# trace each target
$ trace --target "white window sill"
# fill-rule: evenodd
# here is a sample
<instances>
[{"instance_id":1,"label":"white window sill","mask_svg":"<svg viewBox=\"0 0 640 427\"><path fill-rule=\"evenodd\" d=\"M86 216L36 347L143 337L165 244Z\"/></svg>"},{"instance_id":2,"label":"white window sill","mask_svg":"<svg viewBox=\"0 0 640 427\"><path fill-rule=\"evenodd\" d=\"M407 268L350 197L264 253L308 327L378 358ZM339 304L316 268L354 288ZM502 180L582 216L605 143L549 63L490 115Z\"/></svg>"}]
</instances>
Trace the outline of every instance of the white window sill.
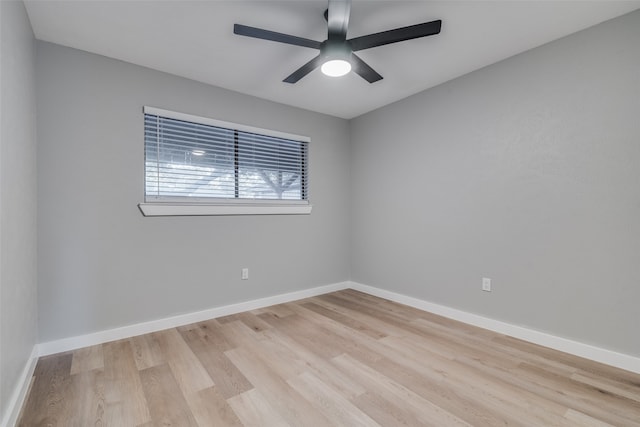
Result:
<instances>
[{"instance_id":1,"label":"white window sill","mask_svg":"<svg viewBox=\"0 0 640 427\"><path fill-rule=\"evenodd\" d=\"M206 216L229 215L293 215L310 214L312 209L312 204L203 204L156 203L155 203L141 203L137 206L145 217L160 216Z\"/></svg>"}]
</instances>

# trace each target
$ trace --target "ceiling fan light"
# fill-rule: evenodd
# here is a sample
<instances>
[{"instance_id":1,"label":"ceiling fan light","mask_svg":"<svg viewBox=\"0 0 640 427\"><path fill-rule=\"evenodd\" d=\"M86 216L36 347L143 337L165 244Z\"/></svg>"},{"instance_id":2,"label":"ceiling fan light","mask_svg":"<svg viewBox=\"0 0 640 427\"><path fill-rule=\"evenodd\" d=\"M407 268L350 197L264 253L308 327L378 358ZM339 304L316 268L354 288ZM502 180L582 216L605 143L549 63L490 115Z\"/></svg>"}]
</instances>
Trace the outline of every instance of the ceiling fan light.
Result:
<instances>
[{"instance_id":1,"label":"ceiling fan light","mask_svg":"<svg viewBox=\"0 0 640 427\"><path fill-rule=\"evenodd\" d=\"M333 59L325 62L321 67L322 73L328 76L333 77L338 77L343 76L347 74L351 71L351 64L347 61L343 59Z\"/></svg>"}]
</instances>

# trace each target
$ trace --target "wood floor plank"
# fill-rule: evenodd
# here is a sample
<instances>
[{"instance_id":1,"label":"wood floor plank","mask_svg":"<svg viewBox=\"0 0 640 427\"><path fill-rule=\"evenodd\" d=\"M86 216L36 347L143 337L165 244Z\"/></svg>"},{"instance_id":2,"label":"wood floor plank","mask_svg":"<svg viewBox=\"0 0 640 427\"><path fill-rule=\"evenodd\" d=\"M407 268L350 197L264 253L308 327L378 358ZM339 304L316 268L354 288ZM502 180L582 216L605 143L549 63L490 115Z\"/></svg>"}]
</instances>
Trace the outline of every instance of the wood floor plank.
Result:
<instances>
[{"instance_id":1,"label":"wood floor plank","mask_svg":"<svg viewBox=\"0 0 640 427\"><path fill-rule=\"evenodd\" d=\"M410 357L418 352L428 358L428 367L424 367L419 364L410 365L411 369L417 371L419 375L436 380L440 377L442 381L440 385L454 388L458 395L490 409L495 412L501 412L506 416L511 415L515 420L519 419L533 425L553 425L562 423L562 417L565 408L551 401L540 397L525 388L521 388L497 376L491 381L486 380L491 376L484 371L472 368L431 351L427 347L406 339L390 338L383 339L391 347ZM528 411L527 408L544 408L537 411ZM385 366L381 365L375 367L384 370ZM465 384L464 388L458 385ZM515 413L520 413L516 418Z\"/></svg>"},{"instance_id":2,"label":"wood floor plank","mask_svg":"<svg viewBox=\"0 0 640 427\"><path fill-rule=\"evenodd\" d=\"M270 370L276 374L281 378L285 380L299 375L308 370L308 366L300 363L296 354L291 353L288 347L282 345L266 336L254 345L247 344L242 348L251 348L258 353L268 355L266 359ZM248 328L243 324L238 322L237 329L243 329Z\"/></svg>"},{"instance_id":3,"label":"wood floor plank","mask_svg":"<svg viewBox=\"0 0 640 427\"><path fill-rule=\"evenodd\" d=\"M352 399L352 403L382 426L420 426L425 425L423 420L412 411L406 410L404 403L398 404L396 397L390 397L386 398L382 396L383 393L369 391Z\"/></svg>"},{"instance_id":4,"label":"wood floor plank","mask_svg":"<svg viewBox=\"0 0 640 427\"><path fill-rule=\"evenodd\" d=\"M558 402L602 421L616 425L640 425L640 403L636 400L632 400L618 396L604 390L588 385L581 385L577 382L570 379L560 378L533 365L521 364L519 374L526 379L534 378L543 382L545 391L553 394L554 399Z\"/></svg>"},{"instance_id":5,"label":"wood floor plank","mask_svg":"<svg viewBox=\"0 0 640 427\"><path fill-rule=\"evenodd\" d=\"M312 302L302 304L302 307L315 312L327 318L331 319L357 331L357 332L365 334L375 339L383 338L387 336L385 333L374 329L369 325L356 319L352 318L348 316L326 308Z\"/></svg>"},{"instance_id":6,"label":"wood floor plank","mask_svg":"<svg viewBox=\"0 0 640 427\"><path fill-rule=\"evenodd\" d=\"M335 352L344 353L358 354L361 358L375 360L379 358L377 353L368 349L361 345L361 341L373 342L373 339L363 334L354 334L352 329L332 319L323 316L302 306L291 304L291 309L301 316L314 324L312 328L307 327L305 332L302 331L302 327L299 323L293 326L299 331L296 335L306 334L314 339L318 343L325 346L333 348Z\"/></svg>"},{"instance_id":7,"label":"wood floor plank","mask_svg":"<svg viewBox=\"0 0 640 427\"><path fill-rule=\"evenodd\" d=\"M443 390L442 384L439 384L439 393L435 395L431 394L431 399L435 399L440 402L445 395L452 392L450 391ZM396 346L399 344L395 343L386 349L386 353L393 352L397 352ZM412 374L408 374L406 378L412 383L415 377L419 376L419 373L413 372ZM421 336L417 336L410 332L405 338L411 338L411 340L419 340ZM474 424L476 424L487 418L486 412L481 418L477 418L473 419ZM380 352L384 350L384 347L379 346L375 348L371 348L371 351L376 351ZM477 413L478 411L477 405L471 404L470 406L467 401L464 406L474 408ZM371 345L366 342L362 341L361 344L366 345ZM392 360L394 359L393 354L388 357ZM495 425L495 421L489 424L490 425ZM455 355L455 351L451 353ZM423 393L426 390L422 389ZM483 409L480 409L481 414ZM384 339L380 341L385 341ZM452 359L452 357L449 358Z\"/></svg>"},{"instance_id":8,"label":"wood floor plank","mask_svg":"<svg viewBox=\"0 0 640 427\"><path fill-rule=\"evenodd\" d=\"M215 386L198 392L193 395L187 396L187 402L195 419L200 426L219 426L238 427L243 425L241 421L228 402L217 389Z\"/></svg>"},{"instance_id":9,"label":"wood floor plank","mask_svg":"<svg viewBox=\"0 0 640 427\"><path fill-rule=\"evenodd\" d=\"M73 397L71 403L66 409L64 418L66 421L66 425L91 426L101 426L105 424L106 418L105 385L103 370L90 370L90 371L77 373L71 376L71 381L69 395Z\"/></svg>"},{"instance_id":10,"label":"wood floor plank","mask_svg":"<svg viewBox=\"0 0 640 427\"><path fill-rule=\"evenodd\" d=\"M334 358L333 361L336 365L342 368L345 374L356 376L369 384L374 393L382 393L380 395L393 396L394 400L402 400L405 404L404 409L417 418L421 425L444 426L471 426L461 419L386 376L366 365L345 354L341 356Z\"/></svg>"},{"instance_id":11,"label":"wood floor plank","mask_svg":"<svg viewBox=\"0 0 640 427\"><path fill-rule=\"evenodd\" d=\"M102 345L95 345L88 347L79 349L73 353L72 363L71 365L70 374L73 375L83 372L87 372L96 369L104 369L104 360L103 356Z\"/></svg>"},{"instance_id":12,"label":"wood floor plank","mask_svg":"<svg viewBox=\"0 0 640 427\"><path fill-rule=\"evenodd\" d=\"M276 329L273 329L264 333L275 344L285 349L289 350L294 363L305 368L330 386L338 393L349 399L364 394L367 390L360 384L351 380L332 365L329 360L323 358L312 352L304 347L287 335Z\"/></svg>"},{"instance_id":13,"label":"wood floor plank","mask_svg":"<svg viewBox=\"0 0 640 427\"><path fill-rule=\"evenodd\" d=\"M332 303L332 294L317 296L313 303L337 312L366 324L387 336L403 336L407 333L404 329L391 325L376 317L359 311L355 306L350 307L348 304L336 303L334 299Z\"/></svg>"},{"instance_id":14,"label":"wood floor plank","mask_svg":"<svg viewBox=\"0 0 640 427\"><path fill-rule=\"evenodd\" d=\"M560 375L569 376L576 372L576 368L554 360L548 359L505 343L500 344L485 336L463 330L443 326L438 322L434 322L421 318L410 322L429 336L429 342L438 341L445 345L441 346L433 346L436 351L449 349L449 356L455 358L460 354L480 360L488 364L492 363L501 367L508 365L515 366L524 361L539 365L543 365L545 369L556 373ZM494 338L499 334L492 333Z\"/></svg>"},{"instance_id":15,"label":"wood floor plank","mask_svg":"<svg viewBox=\"0 0 640 427\"><path fill-rule=\"evenodd\" d=\"M588 427L615 427L612 425L596 419L578 411L572 409L568 409L565 416L568 420L572 421L581 426Z\"/></svg>"},{"instance_id":16,"label":"wood floor plank","mask_svg":"<svg viewBox=\"0 0 640 427\"><path fill-rule=\"evenodd\" d=\"M640 427L640 375L479 328L350 289L201 322L41 358L37 364L19 420L18 426L99 426L104 427L207 426L328 426L332 425L399 426L605 426Z\"/></svg>"},{"instance_id":17,"label":"wood floor plank","mask_svg":"<svg viewBox=\"0 0 640 427\"><path fill-rule=\"evenodd\" d=\"M590 360L554 350L553 349L541 346L512 337L497 334L492 339L493 342L500 343L505 343L514 347L518 347L522 351L537 355L543 358L566 364L580 370L626 383L634 387L640 386L640 375L634 375L630 376L629 372L615 367L606 365Z\"/></svg>"},{"instance_id":18,"label":"wood floor plank","mask_svg":"<svg viewBox=\"0 0 640 427\"><path fill-rule=\"evenodd\" d=\"M247 427L257 427L261 426L280 427L295 427L288 423L270 404L260 391L255 389L246 392L230 398L228 402L238 415L243 425Z\"/></svg>"},{"instance_id":19,"label":"wood floor plank","mask_svg":"<svg viewBox=\"0 0 640 427\"><path fill-rule=\"evenodd\" d=\"M147 369L147 368L163 364L165 361L162 350L155 335L151 334L146 334L129 338L129 342L133 352L136 365L139 370Z\"/></svg>"},{"instance_id":20,"label":"wood floor plank","mask_svg":"<svg viewBox=\"0 0 640 427\"><path fill-rule=\"evenodd\" d=\"M377 297L352 289L348 289L343 292L335 293L340 298L347 298L358 303L359 304L368 306L378 311L382 314L386 314L397 317L408 322L424 316L424 311L418 309L413 307L407 306L385 299Z\"/></svg>"},{"instance_id":21,"label":"wood floor plank","mask_svg":"<svg viewBox=\"0 0 640 427\"><path fill-rule=\"evenodd\" d=\"M181 334L187 344L201 363L216 386L216 390L226 399L249 390L254 387L229 359L228 359L223 350L213 345L200 333L202 329L196 328L189 330L182 330Z\"/></svg>"},{"instance_id":22,"label":"wood floor plank","mask_svg":"<svg viewBox=\"0 0 640 427\"><path fill-rule=\"evenodd\" d=\"M388 356L372 366L371 369L375 370L403 387L420 396L435 405L454 414L461 419L475 426L494 426L518 424L516 419L511 419L508 415L498 413L489 406L480 401L477 396L470 397L460 390L460 386L448 383L446 373L431 369L429 357L409 358L395 351L391 348L379 350ZM393 401L403 400L394 395L384 395L383 398ZM372 383L368 388L373 393L378 393L381 389Z\"/></svg>"},{"instance_id":23,"label":"wood floor plank","mask_svg":"<svg viewBox=\"0 0 640 427\"><path fill-rule=\"evenodd\" d=\"M237 348L247 344L248 343L256 343L264 339L264 334L255 331L238 319L222 324L219 330L228 342L231 343L232 348Z\"/></svg>"},{"instance_id":24,"label":"wood floor plank","mask_svg":"<svg viewBox=\"0 0 640 427\"><path fill-rule=\"evenodd\" d=\"M150 422L151 418L131 347L127 339L103 344L104 370L104 376L105 386L104 390L107 425L136 425Z\"/></svg>"},{"instance_id":25,"label":"wood floor plank","mask_svg":"<svg viewBox=\"0 0 640 427\"><path fill-rule=\"evenodd\" d=\"M637 392L637 388L629 387L628 385L603 377L584 372L585 373L580 372L574 373L570 376L571 379L590 386L600 390L602 390L640 403L640 396Z\"/></svg>"},{"instance_id":26,"label":"wood floor plank","mask_svg":"<svg viewBox=\"0 0 640 427\"><path fill-rule=\"evenodd\" d=\"M246 325L255 332L260 332L271 328L271 326L255 315L247 312L237 314L238 319Z\"/></svg>"},{"instance_id":27,"label":"wood floor plank","mask_svg":"<svg viewBox=\"0 0 640 427\"><path fill-rule=\"evenodd\" d=\"M265 398L281 417L285 419L291 426L299 426L322 427L331 425L330 421L317 409L294 389L287 384L285 380L278 376L270 369L268 364L257 354L243 348L236 348L225 353L232 361L262 393Z\"/></svg>"},{"instance_id":28,"label":"wood floor plank","mask_svg":"<svg viewBox=\"0 0 640 427\"><path fill-rule=\"evenodd\" d=\"M275 305L261 309L262 313L270 314L278 318L283 318L291 315L295 313L290 310L290 309L283 304L277 304L279 305Z\"/></svg>"},{"instance_id":29,"label":"wood floor plank","mask_svg":"<svg viewBox=\"0 0 640 427\"><path fill-rule=\"evenodd\" d=\"M158 332L151 334L157 339L165 359L181 389L185 395L191 394L213 386L214 384L208 373L199 360L186 343L178 331L174 328L169 330Z\"/></svg>"},{"instance_id":30,"label":"wood floor plank","mask_svg":"<svg viewBox=\"0 0 640 427\"><path fill-rule=\"evenodd\" d=\"M235 345L227 340L222 331L222 325L215 319L205 321L180 327L176 329L181 333L189 331L197 333L200 338L206 343L208 347L214 348L219 351L225 351L236 347Z\"/></svg>"},{"instance_id":31,"label":"wood floor plank","mask_svg":"<svg viewBox=\"0 0 640 427\"><path fill-rule=\"evenodd\" d=\"M342 353L342 351L331 345L326 345L319 332L313 330L309 330L305 332L300 332L305 329L302 325L302 318L297 314L293 314L283 318L276 318L269 315L261 314L259 317L284 333L290 336L308 350L313 352L326 359L329 359Z\"/></svg>"},{"instance_id":32,"label":"wood floor plank","mask_svg":"<svg viewBox=\"0 0 640 427\"><path fill-rule=\"evenodd\" d=\"M26 427L33 426L64 426L66 421L62 417L66 407L70 405L71 397L69 386L71 382L70 373L73 355L68 353L57 356L48 356L39 359L34 372L34 380L22 414L22 418L18 425Z\"/></svg>"},{"instance_id":33,"label":"wood floor plank","mask_svg":"<svg viewBox=\"0 0 640 427\"><path fill-rule=\"evenodd\" d=\"M153 424L154 426L199 427L183 395L180 387L173 374L171 369L168 364L163 364L140 371L140 375L144 391L147 401Z\"/></svg>"},{"instance_id":34,"label":"wood floor plank","mask_svg":"<svg viewBox=\"0 0 640 427\"><path fill-rule=\"evenodd\" d=\"M311 373L306 372L298 376L287 381L291 386L316 407L331 421L333 425L358 426L379 426L379 424L342 396L334 391Z\"/></svg>"},{"instance_id":35,"label":"wood floor plank","mask_svg":"<svg viewBox=\"0 0 640 427\"><path fill-rule=\"evenodd\" d=\"M301 374L305 368L299 364L292 353L285 346L281 346L273 342L270 336L266 334L266 330L259 333L257 333L244 323L240 321L227 323L223 327L223 332L233 338L241 348L250 348L255 352L259 354L269 356L262 358L272 372L284 380Z\"/></svg>"},{"instance_id":36,"label":"wood floor plank","mask_svg":"<svg viewBox=\"0 0 640 427\"><path fill-rule=\"evenodd\" d=\"M338 307L342 311L348 313L350 317L356 318L364 322L371 321L375 328L383 332L387 335L394 336L403 336L410 332L405 328L406 322L392 317L393 322L389 322L387 316L383 313L373 308L358 303L358 301L351 301L343 295L335 294L322 295L318 298L324 302L329 304L334 307Z\"/></svg>"}]
</instances>

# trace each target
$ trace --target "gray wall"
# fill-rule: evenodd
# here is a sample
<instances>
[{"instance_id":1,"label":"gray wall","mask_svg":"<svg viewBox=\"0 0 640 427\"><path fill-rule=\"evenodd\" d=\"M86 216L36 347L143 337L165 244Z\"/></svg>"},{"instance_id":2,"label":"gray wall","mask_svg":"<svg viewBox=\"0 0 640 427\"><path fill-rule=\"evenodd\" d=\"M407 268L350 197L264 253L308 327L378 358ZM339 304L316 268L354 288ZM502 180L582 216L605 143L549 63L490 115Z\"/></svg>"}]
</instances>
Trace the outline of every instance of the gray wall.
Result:
<instances>
[{"instance_id":1,"label":"gray wall","mask_svg":"<svg viewBox=\"0 0 640 427\"><path fill-rule=\"evenodd\" d=\"M38 41L37 83L39 184L38 219L40 337L42 342L199 310L349 280L348 189L348 122L247 96L107 58ZM299 216L252 216L143 218L136 205L143 201L143 104L152 106L311 137L310 160L312 215ZM240 281L241 267L250 268L250 281Z\"/></svg>"},{"instance_id":2,"label":"gray wall","mask_svg":"<svg viewBox=\"0 0 640 427\"><path fill-rule=\"evenodd\" d=\"M351 121L352 229L352 280L363 283L640 357L638 333L640 290L640 75L640 12L635 12L477 71ZM493 278L493 293L481 292L481 277Z\"/></svg>"},{"instance_id":3,"label":"gray wall","mask_svg":"<svg viewBox=\"0 0 640 427\"><path fill-rule=\"evenodd\" d=\"M276 104L106 58L46 43L38 43L38 241L39 307L41 342L349 279L630 354L640 355L636 331L640 276L640 143L640 12L636 12L473 73L349 122ZM311 216L143 218L136 208L143 195L142 105L147 105L311 136L311 193L314 210ZM479 284L482 276L493 278L493 293L482 293ZM251 268L251 280L239 280L241 266Z\"/></svg>"},{"instance_id":4,"label":"gray wall","mask_svg":"<svg viewBox=\"0 0 640 427\"><path fill-rule=\"evenodd\" d=\"M1 135L0 140L0 420L6 415L8 400L16 387L18 378L25 367L37 339L36 228L36 109L35 86L35 42L23 3L15 1L0 1L1 48L0 53L0 91L1 95L0 122Z\"/></svg>"}]
</instances>

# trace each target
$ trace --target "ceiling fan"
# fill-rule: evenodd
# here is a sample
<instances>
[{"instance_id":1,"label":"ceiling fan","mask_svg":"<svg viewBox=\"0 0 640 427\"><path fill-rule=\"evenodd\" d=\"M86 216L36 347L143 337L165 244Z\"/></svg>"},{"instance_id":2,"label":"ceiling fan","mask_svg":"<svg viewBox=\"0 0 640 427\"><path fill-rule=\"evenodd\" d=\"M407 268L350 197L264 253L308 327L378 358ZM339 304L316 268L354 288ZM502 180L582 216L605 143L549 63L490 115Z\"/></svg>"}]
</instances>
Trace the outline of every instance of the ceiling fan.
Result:
<instances>
[{"instance_id":1,"label":"ceiling fan","mask_svg":"<svg viewBox=\"0 0 640 427\"><path fill-rule=\"evenodd\" d=\"M353 52L389 44L439 34L441 29L441 20L437 20L348 39L347 34L351 5L351 0L329 0L328 7L324 15L328 25L328 38L323 42L239 24L234 24L234 33L240 35L320 50L318 55L288 76L283 81L287 83L295 83L315 69L320 66L323 73L332 76L343 76L352 70L371 84L384 78Z\"/></svg>"}]
</instances>

